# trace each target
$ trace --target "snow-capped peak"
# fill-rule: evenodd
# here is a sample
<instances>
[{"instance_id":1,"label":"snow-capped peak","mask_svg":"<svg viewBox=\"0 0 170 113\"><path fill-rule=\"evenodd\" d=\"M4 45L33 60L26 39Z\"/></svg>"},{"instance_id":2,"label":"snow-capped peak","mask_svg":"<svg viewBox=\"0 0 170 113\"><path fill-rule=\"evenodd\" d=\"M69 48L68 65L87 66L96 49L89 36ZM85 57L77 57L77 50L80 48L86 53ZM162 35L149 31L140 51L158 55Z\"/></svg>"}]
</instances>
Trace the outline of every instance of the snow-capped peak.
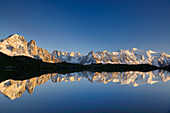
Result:
<instances>
[{"instance_id":1,"label":"snow-capped peak","mask_svg":"<svg viewBox=\"0 0 170 113\"><path fill-rule=\"evenodd\" d=\"M160 67L170 65L170 55L169 55L162 53L158 53L151 50L149 50L147 51L135 48L132 49L124 50L122 49L115 52L110 53L105 50L106 51L100 52L101 51L93 52L94 51L89 52L89 54L85 56L83 60L79 63L83 64L88 65L86 64L100 63L107 64L105 63L116 64L148 64L158 66L162 66Z\"/></svg>"},{"instance_id":2,"label":"snow-capped peak","mask_svg":"<svg viewBox=\"0 0 170 113\"><path fill-rule=\"evenodd\" d=\"M18 55L22 55L29 56L33 58L38 58L48 62L58 62L62 61L63 62L76 63L86 65L96 63L94 64L98 63L107 64L107 63L114 64L148 64L158 66L165 66L170 65L170 55L169 55L165 53L159 53L151 50L147 50L147 51L141 49L135 48L125 50L123 49L119 50L116 52L111 52L111 53L105 50L101 52L102 51L96 51L98 52L91 51L86 55L82 55L78 52L79 53L71 52L65 52L54 50L51 55L47 50L37 47L36 44L35 40L31 40L30 42L27 42L24 37L17 34L13 34L8 37L8 38L1 40L0 45L0 52L2 52L6 54L11 56Z\"/></svg>"},{"instance_id":3,"label":"snow-capped peak","mask_svg":"<svg viewBox=\"0 0 170 113\"><path fill-rule=\"evenodd\" d=\"M134 51L139 50L136 48L131 49Z\"/></svg>"},{"instance_id":4,"label":"snow-capped peak","mask_svg":"<svg viewBox=\"0 0 170 113\"><path fill-rule=\"evenodd\" d=\"M79 53L69 52L64 52L56 50L55 49L52 53L52 55L59 59L61 61L71 63L78 63L85 57L82 55L78 52Z\"/></svg>"},{"instance_id":5,"label":"snow-capped peak","mask_svg":"<svg viewBox=\"0 0 170 113\"><path fill-rule=\"evenodd\" d=\"M107 52L107 50L104 50L103 53Z\"/></svg>"},{"instance_id":6,"label":"snow-capped peak","mask_svg":"<svg viewBox=\"0 0 170 113\"><path fill-rule=\"evenodd\" d=\"M17 34L13 34L11 35L7 38L1 41L0 44L0 52L4 52L3 53L11 56L15 56L22 55L27 56L38 59L42 59L43 61L50 62L61 62L58 59L51 55L48 51L43 49L36 46L35 40L32 40L28 43L23 36L21 36Z\"/></svg>"}]
</instances>

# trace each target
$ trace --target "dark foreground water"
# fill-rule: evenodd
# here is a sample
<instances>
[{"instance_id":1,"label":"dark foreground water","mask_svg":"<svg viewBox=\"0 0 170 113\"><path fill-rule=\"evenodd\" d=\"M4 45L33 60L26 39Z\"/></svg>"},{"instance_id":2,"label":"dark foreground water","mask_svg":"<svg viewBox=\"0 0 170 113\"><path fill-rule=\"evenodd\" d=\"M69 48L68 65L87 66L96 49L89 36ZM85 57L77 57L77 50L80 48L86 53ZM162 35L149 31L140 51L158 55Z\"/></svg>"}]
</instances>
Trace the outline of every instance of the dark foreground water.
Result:
<instances>
[{"instance_id":1,"label":"dark foreground water","mask_svg":"<svg viewBox=\"0 0 170 113\"><path fill-rule=\"evenodd\" d=\"M35 77L27 80L7 80L0 83L0 92L1 90L0 99L0 113L33 113L53 113L74 112L81 113L79 112L89 113L96 112L94 113L105 112L111 112L134 113L166 113L170 112L170 82L167 80L170 80L170 73L166 71L160 70L148 72L114 72L110 73L104 72L100 73L98 72L80 72L76 73L66 74L65 75L56 73L43 75L39 77Z\"/></svg>"}]
</instances>

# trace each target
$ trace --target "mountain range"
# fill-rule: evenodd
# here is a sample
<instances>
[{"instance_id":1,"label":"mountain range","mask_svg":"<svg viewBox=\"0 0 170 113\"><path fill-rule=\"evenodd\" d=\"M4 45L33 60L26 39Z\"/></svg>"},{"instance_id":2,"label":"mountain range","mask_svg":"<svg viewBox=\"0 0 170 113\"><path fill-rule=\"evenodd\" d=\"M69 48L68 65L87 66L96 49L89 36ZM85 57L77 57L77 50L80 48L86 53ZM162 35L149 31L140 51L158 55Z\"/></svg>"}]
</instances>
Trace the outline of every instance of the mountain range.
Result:
<instances>
[{"instance_id":1,"label":"mountain range","mask_svg":"<svg viewBox=\"0 0 170 113\"><path fill-rule=\"evenodd\" d=\"M44 61L45 62L50 62L54 63L63 62L73 63L86 65L95 64L143 64L148 64L153 65L159 67L164 67L170 65L170 55L169 55L165 53L164 52L160 53L150 50L147 51L135 48L126 50L119 50L116 52L100 51L95 52L91 51L86 55L81 55L80 53L68 52L64 52L56 50L55 50L51 53L44 49L39 47L37 47L35 40L31 40L30 42L27 42L24 37L17 34L13 34L6 38L7 39L2 39L0 42L0 52L2 52L10 56L17 56L22 55L31 57L36 59L40 59Z\"/></svg>"},{"instance_id":2,"label":"mountain range","mask_svg":"<svg viewBox=\"0 0 170 113\"><path fill-rule=\"evenodd\" d=\"M42 48L37 47L35 40L31 40L30 42L27 42L24 37L16 34L12 34L14 35L11 35L7 38L6 39L2 39L0 42L0 52L4 52L3 53L8 55L11 56L17 56L22 55L27 56L38 59L41 59L46 62L52 62L57 63L61 61L52 55L46 50Z\"/></svg>"}]
</instances>

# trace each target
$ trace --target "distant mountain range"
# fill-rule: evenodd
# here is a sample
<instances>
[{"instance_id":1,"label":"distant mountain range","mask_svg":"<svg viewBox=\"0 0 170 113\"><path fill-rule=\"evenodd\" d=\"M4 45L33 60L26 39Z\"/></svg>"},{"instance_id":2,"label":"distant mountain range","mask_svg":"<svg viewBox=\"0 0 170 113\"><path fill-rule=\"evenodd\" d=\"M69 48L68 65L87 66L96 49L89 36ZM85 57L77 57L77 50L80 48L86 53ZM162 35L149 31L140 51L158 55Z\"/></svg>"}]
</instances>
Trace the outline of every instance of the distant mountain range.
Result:
<instances>
[{"instance_id":1,"label":"distant mountain range","mask_svg":"<svg viewBox=\"0 0 170 113\"><path fill-rule=\"evenodd\" d=\"M26 91L27 91L31 94L34 90L35 87L45 83L49 80L51 79L52 82L57 83L63 81L78 81L84 78L91 82L91 83L95 82L100 83L105 83L112 82L117 83L123 85L131 85L135 87L145 84L152 84L163 81L164 82L168 82L166 81L170 80L170 73L167 71L161 70L154 70L156 71L144 72L134 71L133 73L132 71L126 72L108 72L87 72L89 71L80 72L65 74L51 73L53 74L45 74L38 77L34 77L26 80L11 80L13 79L6 80L0 83L0 92L10 99L12 100L18 98Z\"/></svg>"},{"instance_id":2,"label":"distant mountain range","mask_svg":"<svg viewBox=\"0 0 170 113\"><path fill-rule=\"evenodd\" d=\"M24 37L16 34L12 34L14 35L10 35L8 38L0 40L0 52L2 52L10 56L17 56L22 55L31 57L37 59L41 59L45 62L50 62L54 63L63 62L74 63L86 65L102 63L100 64L109 64L107 63L114 64L148 64L153 65L159 67L164 67L170 65L170 55L167 54L163 52L164 53L153 52L155 51L149 50L147 51L135 48L126 50L118 50L117 52L113 52L111 53L107 51L106 50L101 52L101 51L94 52L92 51L90 52L86 55L81 55L80 53L68 52L64 52L55 50L51 53L50 53L46 50L42 48L37 47L35 40L31 40L30 42L27 42Z\"/></svg>"}]
</instances>

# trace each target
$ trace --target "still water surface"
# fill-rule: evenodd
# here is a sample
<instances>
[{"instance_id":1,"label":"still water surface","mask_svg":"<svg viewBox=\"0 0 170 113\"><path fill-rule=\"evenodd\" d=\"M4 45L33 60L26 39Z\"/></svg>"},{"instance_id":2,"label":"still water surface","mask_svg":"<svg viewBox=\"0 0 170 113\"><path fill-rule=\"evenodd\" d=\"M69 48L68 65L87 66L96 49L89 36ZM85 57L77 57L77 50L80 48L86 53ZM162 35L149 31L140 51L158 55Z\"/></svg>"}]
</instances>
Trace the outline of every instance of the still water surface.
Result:
<instances>
[{"instance_id":1,"label":"still water surface","mask_svg":"<svg viewBox=\"0 0 170 113\"><path fill-rule=\"evenodd\" d=\"M170 112L170 82L167 80L170 80L170 73L166 71L160 70L145 72L101 72L79 72L67 74L60 74L54 73L50 74L46 74L39 77L35 77L27 80L7 80L0 83L0 92L1 90L0 99L0 113L15 113L13 112L22 113L39 113L37 112L46 113L53 113L60 112L58 113L69 112L78 112L76 113L85 112L83 113L92 112L110 112L133 113L166 113Z\"/></svg>"}]
</instances>

